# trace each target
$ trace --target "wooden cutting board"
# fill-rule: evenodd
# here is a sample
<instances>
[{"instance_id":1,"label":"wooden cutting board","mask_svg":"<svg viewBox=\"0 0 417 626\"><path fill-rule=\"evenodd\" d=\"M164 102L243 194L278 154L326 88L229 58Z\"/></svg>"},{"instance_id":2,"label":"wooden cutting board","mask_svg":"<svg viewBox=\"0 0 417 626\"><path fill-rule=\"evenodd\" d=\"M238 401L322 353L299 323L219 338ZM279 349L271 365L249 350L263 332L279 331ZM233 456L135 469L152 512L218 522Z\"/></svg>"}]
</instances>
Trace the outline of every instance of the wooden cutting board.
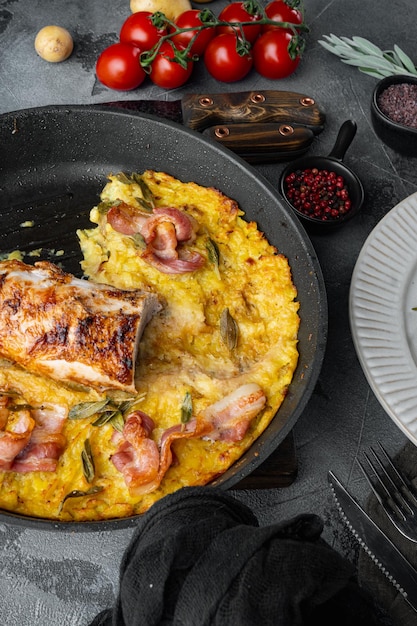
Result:
<instances>
[{"instance_id":1,"label":"wooden cutting board","mask_svg":"<svg viewBox=\"0 0 417 626\"><path fill-rule=\"evenodd\" d=\"M298 465L293 432L290 432L276 450L253 472L248 476L241 480L233 489L256 489L277 488L286 487L292 484L297 475Z\"/></svg>"}]
</instances>

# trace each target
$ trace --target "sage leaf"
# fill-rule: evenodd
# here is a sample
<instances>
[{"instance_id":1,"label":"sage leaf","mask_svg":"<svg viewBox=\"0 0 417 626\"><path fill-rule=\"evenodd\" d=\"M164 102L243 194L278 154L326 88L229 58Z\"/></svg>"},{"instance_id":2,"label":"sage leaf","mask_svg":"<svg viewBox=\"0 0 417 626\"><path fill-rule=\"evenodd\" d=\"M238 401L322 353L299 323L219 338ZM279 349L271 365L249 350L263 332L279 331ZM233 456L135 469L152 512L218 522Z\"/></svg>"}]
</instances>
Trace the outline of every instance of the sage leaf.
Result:
<instances>
[{"instance_id":1,"label":"sage leaf","mask_svg":"<svg viewBox=\"0 0 417 626\"><path fill-rule=\"evenodd\" d=\"M192 416L193 410L193 406L192 397L190 392L186 392L186 393L183 400L181 408L181 424L185 424L189 422Z\"/></svg>"},{"instance_id":2,"label":"sage leaf","mask_svg":"<svg viewBox=\"0 0 417 626\"><path fill-rule=\"evenodd\" d=\"M363 53L366 53L379 56L382 55L382 51L379 47L368 40L362 37L358 36L352 36L352 40L359 50L363 51ZM349 39L344 37L343 39L349 46Z\"/></svg>"},{"instance_id":3,"label":"sage leaf","mask_svg":"<svg viewBox=\"0 0 417 626\"><path fill-rule=\"evenodd\" d=\"M101 412L110 402L109 398L100 401L79 403L71 408L68 415L68 419L84 419L90 417L95 414Z\"/></svg>"},{"instance_id":4,"label":"sage leaf","mask_svg":"<svg viewBox=\"0 0 417 626\"><path fill-rule=\"evenodd\" d=\"M221 337L223 341L230 351L233 351L237 346L239 334L239 330L238 325L236 321L230 313L228 308L223 310L220 319L220 331Z\"/></svg>"},{"instance_id":5,"label":"sage leaf","mask_svg":"<svg viewBox=\"0 0 417 626\"><path fill-rule=\"evenodd\" d=\"M153 208L153 204L152 204L148 202L142 198L136 198L137 202L139 203L141 208L147 213L152 213Z\"/></svg>"},{"instance_id":6,"label":"sage leaf","mask_svg":"<svg viewBox=\"0 0 417 626\"><path fill-rule=\"evenodd\" d=\"M218 277L220 277L219 269L220 255L219 249L216 242L210 238L207 240L206 247L209 261L214 265L215 270Z\"/></svg>"},{"instance_id":7,"label":"sage leaf","mask_svg":"<svg viewBox=\"0 0 417 626\"><path fill-rule=\"evenodd\" d=\"M94 486L89 489L85 491L79 490L74 490L70 492L65 496L61 502L58 510L58 514L60 514L66 501L71 498L81 497L86 496L93 495L100 492L104 490L104 486Z\"/></svg>"},{"instance_id":8,"label":"sage leaf","mask_svg":"<svg viewBox=\"0 0 417 626\"><path fill-rule=\"evenodd\" d=\"M92 422L92 426L99 427L100 427L108 423L114 416L118 411L118 409L110 409L112 410L107 410L100 413L97 419Z\"/></svg>"},{"instance_id":9,"label":"sage leaf","mask_svg":"<svg viewBox=\"0 0 417 626\"><path fill-rule=\"evenodd\" d=\"M123 432L123 430L125 423L122 413L120 411L116 411L109 421L115 430L120 431L118 432Z\"/></svg>"},{"instance_id":10,"label":"sage leaf","mask_svg":"<svg viewBox=\"0 0 417 626\"><path fill-rule=\"evenodd\" d=\"M91 446L89 439L86 439L81 455L84 476L88 483L90 483L93 481L95 474L95 470L94 461L92 453Z\"/></svg>"},{"instance_id":11,"label":"sage leaf","mask_svg":"<svg viewBox=\"0 0 417 626\"><path fill-rule=\"evenodd\" d=\"M122 413L125 416L134 406L144 400L146 396L146 392L143 392L130 399L121 401L118 408Z\"/></svg>"},{"instance_id":12,"label":"sage leaf","mask_svg":"<svg viewBox=\"0 0 417 626\"><path fill-rule=\"evenodd\" d=\"M146 244L144 239L143 237L140 233L136 233L132 235L131 236L131 237L136 247L143 250L146 248Z\"/></svg>"},{"instance_id":13,"label":"sage leaf","mask_svg":"<svg viewBox=\"0 0 417 626\"><path fill-rule=\"evenodd\" d=\"M155 206L154 197L150 189L143 179L142 176L135 176L135 181L139 186L141 190L143 198L148 205L152 208Z\"/></svg>"},{"instance_id":14,"label":"sage leaf","mask_svg":"<svg viewBox=\"0 0 417 626\"><path fill-rule=\"evenodd\" d=\"M394 52L399 60L400 63L410 72L415 72L415 68L414 64L409 56L400 48L396 45L394 45Z\"/></svg>"},{"instance_id":15,"label":"sage leaf","mask_svg":"<svg viewBox=\"0 0 417 626\"><path fill-rule=\"evenodd\" d=\"M132 184L132 182L134 182L131 177L129 177L126 173L122 172L119 172L119 173L115 175L116 180L117 180L122 183L128 185Z\"/></svg>"}]
</instances>

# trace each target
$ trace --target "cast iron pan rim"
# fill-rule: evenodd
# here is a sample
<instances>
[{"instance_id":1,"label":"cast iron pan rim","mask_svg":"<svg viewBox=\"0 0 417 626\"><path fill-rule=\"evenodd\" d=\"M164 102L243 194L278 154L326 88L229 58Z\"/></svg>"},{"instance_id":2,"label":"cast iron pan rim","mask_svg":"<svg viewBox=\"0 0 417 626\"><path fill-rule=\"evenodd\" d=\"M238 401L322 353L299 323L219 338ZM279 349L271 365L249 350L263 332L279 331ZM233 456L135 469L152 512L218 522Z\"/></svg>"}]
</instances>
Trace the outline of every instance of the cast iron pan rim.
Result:
<instances>
[{"instance_id":1,"label":"cast iron pan rim","mask_svg":"<svg viewBox=\"0 0 417 626\"><path fill-rule=\"evenodd\" d=\"M230 489L262 463L270 455L289 433L309 401L320 372L325 352L327 337L327 299L322 272L313 247L309 238L296 216L281 199L278 192L272 186L254 167L222 146L198 133L172 121L162 119L150 114L142 114L98 104L94 105L54 105L28 109L7 113L0 116L0 121L9 119L10 128L14 117L19 121L21 117L59 115L65 112L69 114L91 115L95 112L114 118L134 120L143 119L162 128L170 128L188 137L190 142L199 142L210 154L216 153L243 172L246 178L252 176L259 185L261 190L273 198L274 204L278 203L284 215L278 215L278 223L284 228L289 225L282 223L287 220L300 241L296 242L302 247L309 272L313 277L310 282L310 295L314 284L314 294L317 299L317 311L315 323L313 344L314 350L312 362L308 364L307 376L304 378L306 364L301 355L293 380L302 379L303 383L298 401L297 394L291 394L291 384L289 391L288 405L292 397L297 400L286 421L275 433L268 433L269 426L242 457L217 480L209 484L224 489ZM0 522L9 523L39 530L74 532L115 530L136 526L139 516L95 521L59 521L42 518L31 517L0 510ZM292 254L287 254L285 250L279 250L290 258ZM293 258L300 254L296 251Z\"/></svg>"}]
</instances>

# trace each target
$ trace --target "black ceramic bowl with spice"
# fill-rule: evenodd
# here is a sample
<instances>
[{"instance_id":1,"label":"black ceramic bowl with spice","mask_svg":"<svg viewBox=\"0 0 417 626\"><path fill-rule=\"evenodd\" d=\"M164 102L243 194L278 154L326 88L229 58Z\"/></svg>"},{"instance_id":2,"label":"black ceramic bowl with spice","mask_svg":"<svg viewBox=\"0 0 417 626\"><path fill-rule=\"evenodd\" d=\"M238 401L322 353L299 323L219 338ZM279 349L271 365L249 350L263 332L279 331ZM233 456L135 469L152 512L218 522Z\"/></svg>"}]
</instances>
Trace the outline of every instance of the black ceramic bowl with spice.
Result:
<instances>
[{"instance_id":1,"label":"black ceramic bowl with spice","mask_svg":"<svg viewBox=\"0 0 417 626\"><path fill-rule=\"evenodd\" d=\"M400 154L407 156L417 156L417 76L395 75L384 78L378 82L373 92L371 103L371 118L374 129L378 137L388 146Z\"/></svg>"},{"instance_id":2,"label":"black ceramic bowl with spice","mask_svg":"<svg viewBox=\"0 0 417 626\"><path fill-rule=\"evenodd\" d=\"M282 173L280 179L280 190L285 200L302 222L308 231L316 233L328 232L341 226L357 214L363 205L364 197L364 190L361 182L357 175L343 163L343 158L357 131L357 124L352 120L346 120L340 128L333 148L328 156L306 156L296 160L287 166ZM311 206L306 206L307 201Z\"/></svg>"}]
</instances>

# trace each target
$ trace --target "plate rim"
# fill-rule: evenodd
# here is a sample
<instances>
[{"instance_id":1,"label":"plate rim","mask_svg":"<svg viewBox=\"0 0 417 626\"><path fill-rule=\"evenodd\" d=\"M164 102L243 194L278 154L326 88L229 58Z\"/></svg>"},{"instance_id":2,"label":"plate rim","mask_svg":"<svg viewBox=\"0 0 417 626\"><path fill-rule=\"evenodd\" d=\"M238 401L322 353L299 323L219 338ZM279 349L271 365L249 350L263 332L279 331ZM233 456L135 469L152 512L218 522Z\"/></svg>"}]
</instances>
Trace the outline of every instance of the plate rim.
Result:
<instances>
[{"instance_id":1,"label":"plate rim","mask_svg":"<svg viewBox=\"0 0 417 626\"><path fill-rule=\"evenodd\" d=\"M364 242L353 269L349 293L349 316L352 338L358 359L368 383L375 396L387 414L410 441L417 445L417 416L413 427L404 419L408 411L408 404L410 400L417 406L417 385L413 384L413 397L403 398L404 407L401 407L401 393L411 389L404 384L403 374L417 380L417 365L413 359L407 338L404 320L404 293L407 287L407 274L410 270L411 264L417 264L417 248L406 244L411 241L413 230L417 234L417 192L414 192L396 204L377 224ZM401 376L401 383L389 385L385 383L385 377L390 374L389 368L392 360L396 360L390 375ZM403 280L398 280L399 270L404 270ZM372 292L367 291L367 287L372 287ZM395 319L395 325L389 325Z\"/></svg>"}]
</instances>

